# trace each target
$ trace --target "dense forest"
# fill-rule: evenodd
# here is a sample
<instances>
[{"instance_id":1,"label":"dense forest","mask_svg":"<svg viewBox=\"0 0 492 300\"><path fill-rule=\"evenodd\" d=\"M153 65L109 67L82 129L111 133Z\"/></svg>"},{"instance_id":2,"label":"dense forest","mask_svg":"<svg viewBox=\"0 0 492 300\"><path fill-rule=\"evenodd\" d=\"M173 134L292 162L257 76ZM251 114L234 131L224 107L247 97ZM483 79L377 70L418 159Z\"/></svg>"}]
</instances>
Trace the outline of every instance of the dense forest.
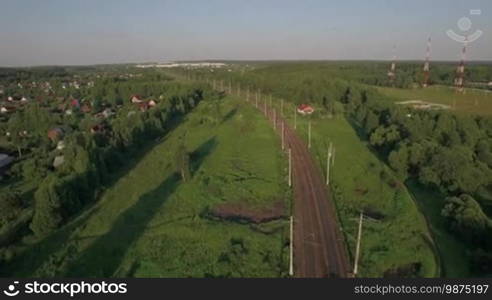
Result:
<instances>
[{"instance_id":1,"label":"dense forest","mask_svg":"<svg viewBox=\"0 0 492 300\"><path fill-rule=\"evenodd\" d=\"M306 87L314 84L327 83L339 80L377 86L388 86L402 88L416 88L421 86L423 82L423 62L416 62L408 61L398 62L396 68L396 74L394 82L390 82L387 75L390 66L390 62L362 61L348 61L314 62L270 62L233 65L237 68L232 72L225 70L195 70L191 73L195 76L206 76L210 78L227 78L236 83L247 83L253 87L264 88L267 92L275 87L271 85L275 80L277 86L281 86L292 94L292 92L296 93L301 84ZM464 78L466 87L485 89L492 89L488 84L492 79L492 69L488 63L472 63L466 65ZM453 86L458 62L433 62L430 67L429 80L429 85L442 85ZM295 89L289 84L294 78L298 78ZM319 88L310 92L317 93ZM275 74L280 76L276 79Z\"/></svg>"},{"instance_id":2,"label":"dense forest","mask_svg":"<svg viewBox=\"0 0 492 300\"><path fill-rule=\"evenodd\" d=\"M430 188L437 189L447 197L445 205L442 209L442 216L448 220L450 230L475 248L473 255L475 271L489 274L492 270L492 245L488 237L492 234L492 220L484 211L480 202L486 203L489 198L492 184L492 121L491 117L458 116L449 112L414 111L407 108L390 104L379 96L365 91L359 96L353 95L349 88L346 95L342 100L355 124L362 130L372 146L399 175L402 180L414 179Z\"/></svg>"}]
</instances>

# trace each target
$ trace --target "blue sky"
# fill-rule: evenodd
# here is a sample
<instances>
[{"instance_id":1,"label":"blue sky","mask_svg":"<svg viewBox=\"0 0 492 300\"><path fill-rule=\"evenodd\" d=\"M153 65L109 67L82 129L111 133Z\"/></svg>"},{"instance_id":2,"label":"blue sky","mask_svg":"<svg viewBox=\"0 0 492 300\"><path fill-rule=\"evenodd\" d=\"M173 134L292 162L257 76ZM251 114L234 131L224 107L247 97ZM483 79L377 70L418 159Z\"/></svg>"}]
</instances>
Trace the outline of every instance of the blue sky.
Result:
<instances>
[{"instance_id":1,"label":"blue sky","mask_svg":"<svg viewBox=\"0 0 492 300\"><path fill-rule=\"evenodd\" d=\"M461 34L456 24L459 18L466 16L474 22L470 33L478 29L484 32L482 37L470 45L469 58L476 60L492 60L492 1L488 0L337 0L177 0L10 0L0 0L0 66L111 63L179 60L228 59L391 59L392 47L396 44L398 57L402 59L422 59L425 53L425 43L429 35L433 37L432 58L442 60L455 60L459 58L460 45L446 36L445 30L452 29ZM470 9L481 9L481 16L469 14Z\"/></svg>"}]
</instances>

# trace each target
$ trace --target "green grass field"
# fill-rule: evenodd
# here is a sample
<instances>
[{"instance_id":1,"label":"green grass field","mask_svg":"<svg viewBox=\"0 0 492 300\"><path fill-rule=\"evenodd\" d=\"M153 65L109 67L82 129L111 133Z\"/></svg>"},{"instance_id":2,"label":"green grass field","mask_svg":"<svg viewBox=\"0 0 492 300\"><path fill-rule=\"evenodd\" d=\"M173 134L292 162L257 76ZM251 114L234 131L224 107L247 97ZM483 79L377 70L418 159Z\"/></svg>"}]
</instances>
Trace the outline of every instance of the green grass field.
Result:
<instances>
[{"instance_id":1,"label":"green grass field","mask_svg":"<svg viewBox=\"0 0 492 300\"><path fill-rule=\"evenodd\" d=\"M404 89L381 87L377 87L377 90L397 101L418 100L435 103L449 105L451 109L459 113L468 113L482 115L492 115L492 92L483 90L471 89L466 89L465 94L456 93L453 88L444 86L431 86L427 88Z\"/></svg>"},{"instance_id":2,"label":"green grass field","mask_svg":"<svg viewBox=\"0 0 492 300\"><path fill-rule=\"evenodd\" d=\"M280 220L254 226L242 223L205 218L204 213L216 204L241 202L254 209L268 207L280 199L285 201L287 210L290 206L290 192L285 188L285 159L279 154L279 140L264 118L247 105L228 97L220 106L221 120L217 118L216 106L204 100L181 125L149 150L135 165L131 170L105 191L99 202L51 236L37 244L24 246L24 254L7 266L13 276L80 276L103 277L107 276L124 277L274 277L285 276L288 265L288 221ZM192 153L192 179L185 183L176 177L173 163L178 141L185 133L186 148Z\"/></svg>"},{"instance_id":3,"label":"green grass field","mask_svg":"<svg viewBox=\"0 0 492 300\"><path fill-rule=\"evenodd\" d=\"M432 277L440 275L438 260L425 219L403 184L398 182L390 169L375 156L360 139L350 124L343 117L312 119L312 151L325 175L328 145L331 140L335 147L335 162L332 171L332 192L335 197L337 209L352 259L355 253L355 247L359 213L362 209L369 218L364 222L361 246L361 255L359 269L359 275L363 277L400 276L413 276ZM297 131L307 142L308 132L308 122L306 117L297 116ZM284 111L289 123L293 126L294 106L285 104ZM397 182L396 188L391 186Z\"/></svg>"}]
</instances>

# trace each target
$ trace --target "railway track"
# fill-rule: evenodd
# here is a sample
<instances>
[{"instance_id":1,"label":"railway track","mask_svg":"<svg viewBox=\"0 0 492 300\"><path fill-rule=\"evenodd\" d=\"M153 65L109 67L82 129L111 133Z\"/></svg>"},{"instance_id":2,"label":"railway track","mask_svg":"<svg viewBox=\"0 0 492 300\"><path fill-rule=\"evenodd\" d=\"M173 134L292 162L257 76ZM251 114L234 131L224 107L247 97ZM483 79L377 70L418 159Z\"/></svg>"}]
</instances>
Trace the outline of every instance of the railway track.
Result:
<instances>
[{"instance_id":1,"label":"railway track","mask_svg":"<svg viewBox=\"0 0 492 300\"><path fill-rule=\"evenodd\" d=\"M337 221L335 208L333 204L331 196L328 192L319 168L313 159L304 141L285 122L285 130L284 135L286 146L291 149L293 177L294 206L294 276L302 278L345 277L350 277L350 265L344 239ZM264 107L261 111L273 122L272 110ZM276 115L276 124L280 124L285 121ZM275 128L277 133L281 134L281 129Z\"/></svg>"}]
</instances>

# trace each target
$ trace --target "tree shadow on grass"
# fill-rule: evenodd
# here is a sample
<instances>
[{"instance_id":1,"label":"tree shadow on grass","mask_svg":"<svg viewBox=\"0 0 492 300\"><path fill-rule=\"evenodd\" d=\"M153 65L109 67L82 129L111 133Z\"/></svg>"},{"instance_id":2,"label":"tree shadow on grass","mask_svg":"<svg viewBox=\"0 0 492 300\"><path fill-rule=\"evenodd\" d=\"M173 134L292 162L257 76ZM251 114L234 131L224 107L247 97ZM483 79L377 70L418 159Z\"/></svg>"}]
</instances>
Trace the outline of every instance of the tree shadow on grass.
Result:
<instances>
[{"instance_id":1,"label":"tree shadow on grass","mask_svg":"<svg viewBox=\"0 0 492 300\"><path fill-rule=\"evenodd\" d=\"M209 156L216 148L218 144L216 136L210 138L205 142L198 147L192 152L190 156L191 160L191 173L194 175L198 170L207 156Z\"/></svg>"},{"instance_id":2,"label":"tree shadow on grass","mask_svg":"<svg viewBox=\"0 0 492 300\"><path fill-rule=\"evenodd\" d=\"M122 213L113 224L110 231L98 237L96 241L89 246L66 270L64 276L69 277L112 277L119 268L124 258L128 251L144 232L152 219L156 213L175 191L179 185L180 179L177 173L174 173L166 179L155 189L141 196L139 200L132 206ZM216 143L215 137L208 140L195 150L197 156L195 161L193 161L193 166L198 169L200 165L204 160L215 148Z\"/></svg>"},{"instance_id":3,"label":"tree shadow on grass","mask_svg":"<svg viewBox=\"0 0 492 300\"><path fill-rule=\"evenodd\" d=\"M165 141L173 131L176 128L182 123L183 117L179 115L174 117L169 121L167 132L159 139L155 141L146 143L143 147L133 151L123 153L130 158L124 165L113 171L111 176L106 180L101 188L99 195L95 196L96 201L89 201L85 208L84 208L66 224L58 230L27 247L30 247L17 256L11 261L0 267L0 277L33 277L50 257L66 243L77 229L88 221L98 208L97 201L104 195L104 191L113 187L121 179L127 174L149 153L157 146ZM55 272L55 268L52 270L43 270L49 273Z\"/></svg>"},{"instance_id":4,"label":"tree shadow on grass","mask_svg":"<svg viewBox=\"0 0 492 300\"><path fill-rule=\"evenodd\" d=\"M231 109L223 118L221 122L221 124L225 123L226 122L234 117L238 110L238 107L234 107L236 108Z\"/></svg>"},{"instance_id":5,"label":"tree shadow on grass","mask_svg":"<svg viewBox=\"0 0 492 300\"><path fill-rule=\"evenodd\" d=\"M136 241L145 230L146 226L169 197L175 190L179 183L179 178L175 173L166 179L155 189L141 196L137 202L120 215L114 223L110 231L100 237L87 249L82 254L75 262L68 267L65 276L70 277L111 277L118 268L128 250Z\"/></svg>"},{"instance_id":6,"label":"tree shadow on grass","mask_svg":"<svg viewBox=\"0 0 492 300\"><path fill-rule=\"evenodd\" d=\"M34 277L44 263L49 260L49 257L54 253L60 249L62 244L69 239L72 234L78 227L83 225L99 208L95 207L87 211L76 219L59 230L35 244L8 264L0 268L0 277ZM55 272L55 268L50 269L43 270L48 273Z\"/></svg>"}]
</instances>

